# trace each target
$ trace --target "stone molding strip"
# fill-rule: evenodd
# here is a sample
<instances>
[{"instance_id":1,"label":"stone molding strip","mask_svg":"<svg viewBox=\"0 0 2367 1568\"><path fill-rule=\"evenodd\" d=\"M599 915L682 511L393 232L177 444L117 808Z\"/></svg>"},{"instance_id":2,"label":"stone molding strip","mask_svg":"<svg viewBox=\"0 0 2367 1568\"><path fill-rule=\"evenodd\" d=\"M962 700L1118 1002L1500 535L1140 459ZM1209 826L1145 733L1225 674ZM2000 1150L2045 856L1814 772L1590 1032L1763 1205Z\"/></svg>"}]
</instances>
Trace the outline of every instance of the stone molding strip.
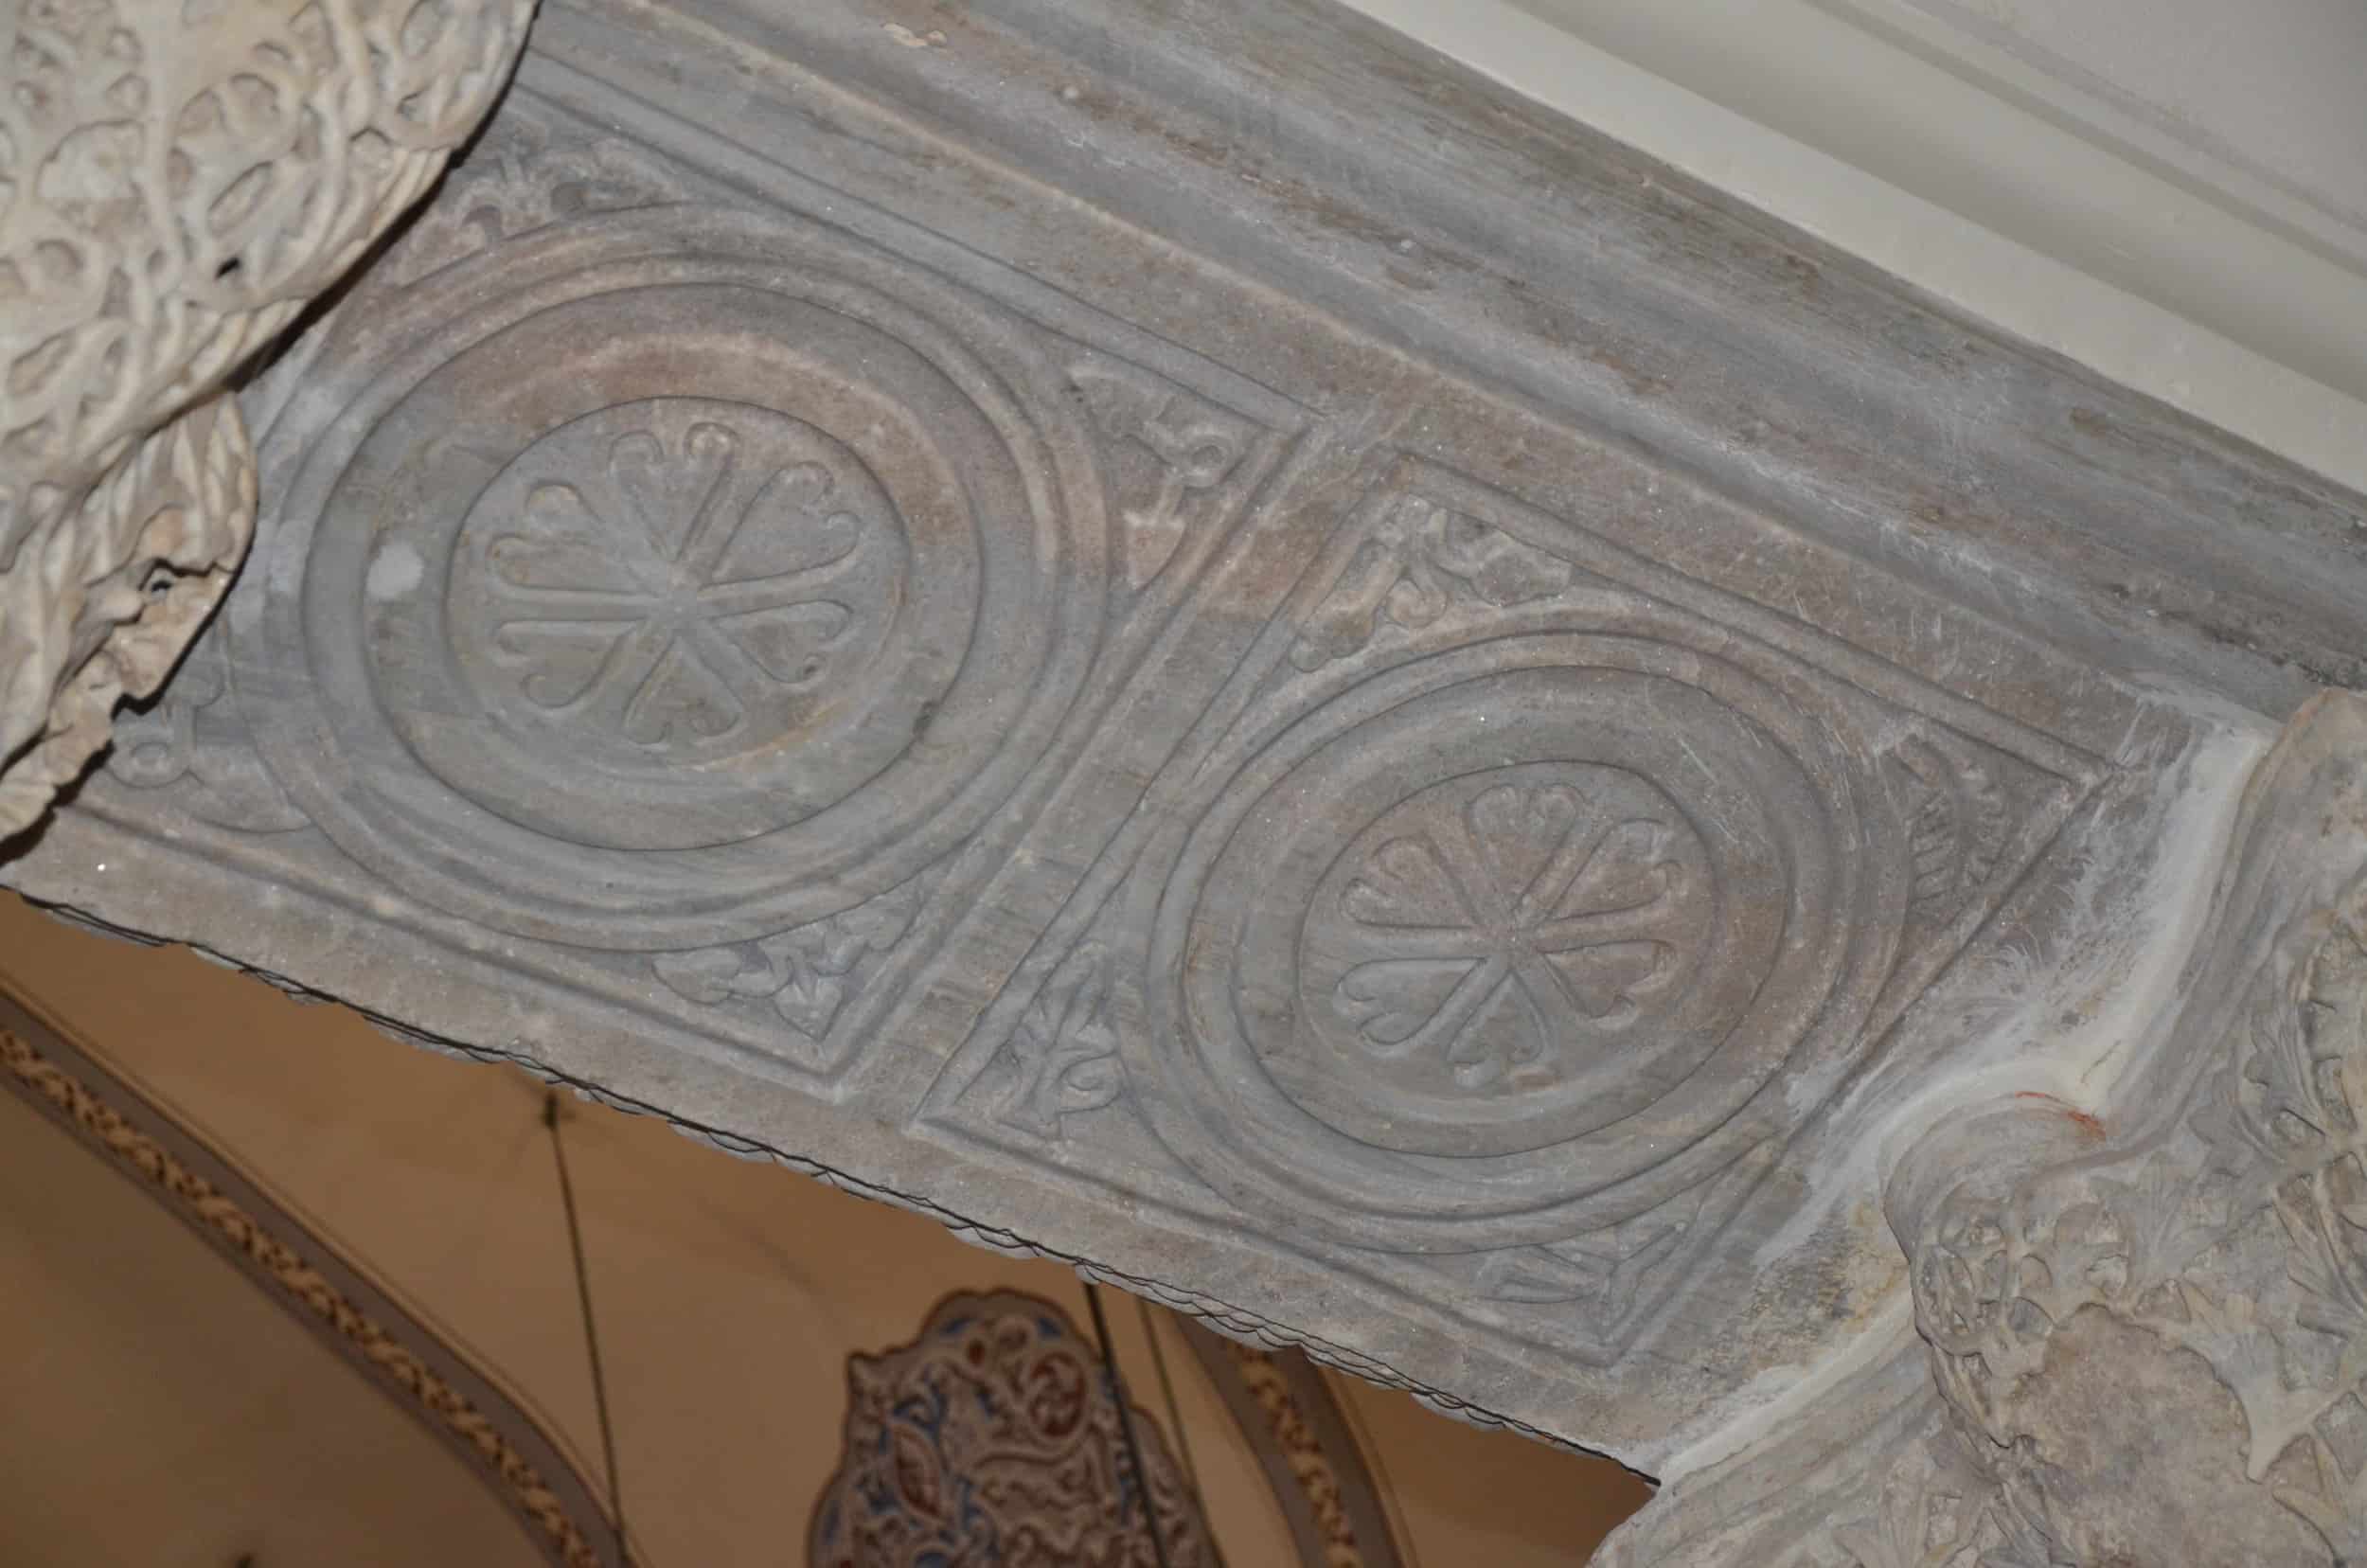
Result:
<instances>
[{"instance_id":1,"label":"stone molding strip","mask_svg":"<svg viewBox=\"0 0 2367 1568\"><path fill-rule=\"evenodd\" d=\"M2367 685L2353 629L2367 604L2367 569L2353 543L2367 505L2353 491L2002 334L1332 0L979 0L932 20L943 42L909 48L863 4L678 0L665 9L912 114L1147 230L1331 312L1379 341L1468 368L1478 381L1581 416L1724 493L1887 569L1969 597L1984 614L2114 667L2161 670L2284 718L2316 686ZM554 58L602 7L563 0L526 62Z\"/></svg>"},{"instance_id":2,"label":"stone molding strip","mask_svg":"<svg viewBox=\"0 0 2367 1568\"><path fill-rule=\"evenodd\" d=\"M31 1105L167 1209L457 1454L519 1520L545 1559L561 1568L625 1568L613 1528L593 1487L541 1423L442 1337L337 1254L336 1250L264 1193L195 1132L13 997L0 993L0 1086Z\"/></svg>"}]
</instances>

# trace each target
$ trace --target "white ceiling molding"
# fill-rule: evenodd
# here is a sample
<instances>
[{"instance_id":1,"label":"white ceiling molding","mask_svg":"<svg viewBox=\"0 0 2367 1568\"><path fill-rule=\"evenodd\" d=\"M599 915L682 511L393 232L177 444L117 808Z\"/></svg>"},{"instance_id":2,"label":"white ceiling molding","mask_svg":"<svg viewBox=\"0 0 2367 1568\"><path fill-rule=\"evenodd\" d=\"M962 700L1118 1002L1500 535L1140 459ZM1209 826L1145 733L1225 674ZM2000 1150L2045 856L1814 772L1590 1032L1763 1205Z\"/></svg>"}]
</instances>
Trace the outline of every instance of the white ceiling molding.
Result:
<instances>
[{"instance_id":1,"label":"white ceiling molding","mask_svg":"<svg viewBox=\"0 0 2367 1568\"><path fill-rule=\"evenodd\" d=\"M2093 7L2054 23L2026 5L1990 4L1987 25L1945 0L1742 0L1647 8L1612 0L1351 0L1359 9L1500 81L1798 226L2012 332L2354 487L2367 485L2367 231L2358 219L2367 124L2357 92L2330 99L2321 82L2367 55L2367 10L2324 0L2287 0L2243 12L2251 49L2229 58L2223 29L2188 28L2155 14L2153 33L2189 42L2128 53L2122 81L2105 82ZM2218 101L2198 95L2211 68L2231 84ZM2238 91L2273 64L2274 83Z\"/></svg>"}]
</instances>

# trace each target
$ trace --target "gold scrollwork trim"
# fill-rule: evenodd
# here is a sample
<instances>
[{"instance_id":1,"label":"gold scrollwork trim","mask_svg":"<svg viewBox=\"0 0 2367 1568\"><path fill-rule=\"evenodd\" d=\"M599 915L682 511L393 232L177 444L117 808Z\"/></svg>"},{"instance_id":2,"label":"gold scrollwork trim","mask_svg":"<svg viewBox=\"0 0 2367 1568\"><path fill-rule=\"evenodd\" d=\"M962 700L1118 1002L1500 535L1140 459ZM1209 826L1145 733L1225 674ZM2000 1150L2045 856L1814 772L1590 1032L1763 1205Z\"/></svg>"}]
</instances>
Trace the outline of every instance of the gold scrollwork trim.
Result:
<instances>
[{"instance_id":1,"label":"gold scrollwork trim","mask_svg":"<svg viewBox=\"0 0 2367 1568\"><path fill-rule=\"evenodd\" d=\"M534 1464L473 1403L244 1207L111 1107L100 1096L12 1031L0 1025L0 1067L93 1146L222 1246L299 1313L348 1345L383 1387L411 1404L495 1480L507 1499L527 1521L549 1559L569 1568L609 1568L607 1561Z\"/></svg>"}]
</instances>

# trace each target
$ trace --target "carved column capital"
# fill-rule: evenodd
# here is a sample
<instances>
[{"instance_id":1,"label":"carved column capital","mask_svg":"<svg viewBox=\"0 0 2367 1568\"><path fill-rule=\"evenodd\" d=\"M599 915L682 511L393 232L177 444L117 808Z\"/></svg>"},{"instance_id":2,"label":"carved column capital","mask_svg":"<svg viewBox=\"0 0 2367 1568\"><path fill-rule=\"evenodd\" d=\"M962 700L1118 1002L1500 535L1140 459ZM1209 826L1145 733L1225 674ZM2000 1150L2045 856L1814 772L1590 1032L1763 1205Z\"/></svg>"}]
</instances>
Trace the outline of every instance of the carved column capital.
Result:
<instances>
[{"instance_id":1,"label":"carved column capital","mask_svg":"<svg viewBox=\"0 0 2367 1568\"><path fill-rule=\"evenodd\" d=\"M2358 1394L2367 1364L2367 699L2331 693L2307 707L2254 777L2209 932L2159 1033L2105 1120L2038 1095L1945 1121L1914 1146L1889 1183L1885 1207L1912 1259L1915 1316L1939 1388L2009 1507L2069 1562L2351 1562L2367 1553L2367 1412Z\"/></svg>"},{"instance_id":2,"label":"carved column capital","mask_svg":"<svg viewBox=\"0 0 2367 1568\"><path fill-rule=\"evenodd\" d=\"M1883 1209L1908 1256L1915 1338L1793 1413L1756 1446L1676 1486L1615 1543L1611 1561L1628 1564L1754 1560L1889 1568L2066 1568L2110 1564L2340 1564L2367 1560L2367 696L2328 692L2306 704L2251 779L2203 935L2152 1026L2092 1111L2034 1091L1935 1114L1887 1178ZM1770 1496L1810 1485L1822 1498L1808 1519L1788 1519Z\"/></svg>"},{"instance_id":3,"label":"carved column capital","mask_svg":"<svg viewBox=\"0 0 2367 1568\"><path fill-rule=\"evenodd\" d=\"M109 715L120 698L153 692L222 595L252 532L256 500L253 453L225 383L358 258L427 187L493 102L522 45L532 0L31 0L9 12L6 93L0 93L0 838L27 828L107 741Z\"/></svg>"}]
</instances>

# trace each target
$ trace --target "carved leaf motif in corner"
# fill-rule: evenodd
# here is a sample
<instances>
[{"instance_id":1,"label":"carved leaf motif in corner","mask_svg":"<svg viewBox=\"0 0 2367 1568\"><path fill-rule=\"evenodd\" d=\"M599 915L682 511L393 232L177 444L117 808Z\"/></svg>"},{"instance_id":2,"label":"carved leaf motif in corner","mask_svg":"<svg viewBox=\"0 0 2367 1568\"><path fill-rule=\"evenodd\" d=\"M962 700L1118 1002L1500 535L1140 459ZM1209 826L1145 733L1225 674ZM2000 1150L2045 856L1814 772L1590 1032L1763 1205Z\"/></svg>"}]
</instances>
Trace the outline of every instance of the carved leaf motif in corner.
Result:
<instances>
[{"instance_id":1,"label":"carved leaf motif in corner","mask_svg":"<svg viewBox=\"0 0 2367 1568\"><path fill-rule=\"evenodd\" d=\"M1615 1323L1637 1294L1642 1277L1674 1250L1687 1226L1683 1219L1659 1222L1623 1242L1618 1230L1576 1242L1517 1248L1488 1255L1479 1269L1478 1282L1488 1299L1522 1304L1578 1303L1593 1326L1603 1329Z\"/></svg>"},{"instance_id":2,"label":"carved leaf motif in corner","mask_svg":"<svg viewBox=\"0 0 2367 1568\"><path fill-rule=\"evenodd\" d=\"M1124 1084L1111 1007L1128 986L1111 953L1097 942L1079 946L1058 968L1026 1011L1002 1053L1012 1073L994 1115L1003 1124L1047 1139L1059 1136L1063 1116L1109 1105L1120 1096Z\"/></svg>"},{"instance_id":3,"label":"carved leaf motif in corner","mask_svg":"<svg viewBox=\"0 0 2367 1568\"><path fill-rule=\"evenodd\" d=\"M1111 454L1120 516L1125 527L1124 562L1128 586L1139 590L1157 578L1175 555L1187 530L1192 497L1217 489L1235 473L1251 449L1257 430L1247 420L1138 367L1097 355L1072 365L1068 375L1090 410L1096 428L1119 449Z\"/></svg>"},{"instance_id":4,"label":"carved leaf motif in corner","mask_svg":"<svg viewBox=\"0 0 2367 1568\"><path fill-rule=\"evenodd\" d=\"M1898 781L1908 819L1913 879L1913 910L1926 920L1944 923L1960 912L1965 902L1995 878L2011 842L2016 819L2007 791L1969 748L1940 736L1911 738L1888 757L1895 780Z\"/></svg>"},{"instance_id":5,"label":"carved leaf motif in corner","mask_svg":"<svg viewBox=\"0 0 2367 1568\"><path fill-rule=\"evenodd\" d=\"M1328 594L1316 605L1289 655L1299 669L1309 673L1368 646L1383 619L1410 633L1433 624L1459 600L1506 609L1557 596L1571 586L1576 575L1574 565L1474 518L1437 506L1416 495L1397 497L1385 519L1358 549Z\"/></svg>"},{"instance_id":6,"label":"carved leaf motif in corner","mask_svg":"<svg viewBox=\"0 0 2367 1568\"><path fill-rule=\"evenodd\" d=\"M445 196L424 210L386 257L386 276L397 287L407 287L454 262L553 223L598 213L682 201L684 193L653 159L626 143L610 139L578 142L521 113L501 122L450 171Z\"/></svg>"},{"instance_id":7,"label":"carved leaf motif in corner","mask_svg":"<svg viewBox=\"0 0 2367 1568\"><path fill-rule=\"evenodd\" d=\"M1713 1205L1725 1203L1751 1185L1769 1153L1762 1144L1721 1172L1649 1209L1608 1229L1545 1244L1510 1248L1488 1254L1479 1263L1474 1281L1486 1299L1515 1304L1557 1306L1577 1319L1590 1334L1615 1344L1631 1322L1651 1277L1676 1265L1688 1236L1705 1223L1715 1230Z\"/></svg>"},{"instance_id":8,"label":"carved leaf motif in corner","mask_svg":"<svg viewBox=\"0 0 2367 1568\"><path fill-rule=\"evenodd\" d=\"M218 633L202 635L153 705L117 714L104 768L107 777L129 790L167 792L170 805L201 820L241 832L266 833L294 830L310 825L267 768L240 719Z\"/></svg>"},{"instance_id":9,"label":"carved leaf motif in corner","mask_svg":"<svg viewBox=\"0 0 2367 1568\"><path fill-rule=\"evenodd\" d=\"M928 872L855 907L756 942L658 955L652 965L660 979L685 999L705 1006L769 998L774 1010L810 1048L819 1044L874 967L907 937L938 876Z\"/></svg>"}]
</instances>

